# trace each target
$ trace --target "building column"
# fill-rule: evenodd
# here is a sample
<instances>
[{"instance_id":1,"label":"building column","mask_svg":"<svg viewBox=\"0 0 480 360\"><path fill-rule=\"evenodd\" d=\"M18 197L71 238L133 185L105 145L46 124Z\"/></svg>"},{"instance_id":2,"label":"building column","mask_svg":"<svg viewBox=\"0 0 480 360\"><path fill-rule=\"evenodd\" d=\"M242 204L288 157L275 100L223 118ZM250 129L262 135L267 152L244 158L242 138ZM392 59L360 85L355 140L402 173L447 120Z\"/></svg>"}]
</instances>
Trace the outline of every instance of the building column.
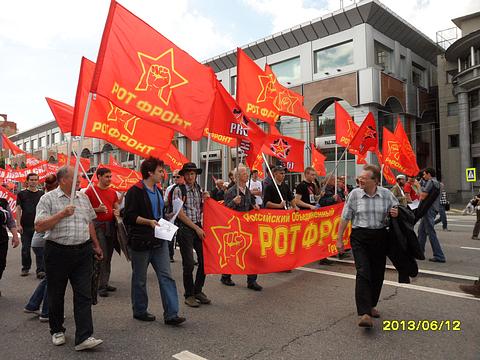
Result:
<instances>
[{"instance_id":1,"label":"building column","mask_svg":"<svg viewBox=\"0 0 480 360\"><path fill-rule=\"evenodd\" d=\"M471 155L470 132L469 112L468 93L466 92L462 92L457 95L458 103L459 129L460 155L460 172L461 182L460 196L462 200L469 200L471 197L471 185L466 182L465 169L471 167Z\"/></svg>"}]
</instances>

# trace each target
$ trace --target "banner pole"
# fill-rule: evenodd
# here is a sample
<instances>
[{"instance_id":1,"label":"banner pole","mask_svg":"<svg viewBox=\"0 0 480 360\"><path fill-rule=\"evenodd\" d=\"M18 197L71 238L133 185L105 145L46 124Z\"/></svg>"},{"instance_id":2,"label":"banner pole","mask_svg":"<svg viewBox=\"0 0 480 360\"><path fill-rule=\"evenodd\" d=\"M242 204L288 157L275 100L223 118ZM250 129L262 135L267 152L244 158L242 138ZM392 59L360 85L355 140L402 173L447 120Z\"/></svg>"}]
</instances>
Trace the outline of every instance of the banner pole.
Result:
<instances>
[{"instance_id":1,"label":"banner pole","mask_svg":"<svg viewBox=\"0 0 480 360\"><path fill-rule=\"evenodd\" d=\"M70 166L71 159L72 145L73 140L72 139L72 135L70 132L70 136L67 139L67 160L66 165L69 166Z\"/></svg>"},{"instance_id":2,"label":"banner pole","mask_svg":"<svg viewBox=\"0 0 480 360\"><path fill-rule=\"evenodd\" d=\"M279 189L278 185L275 180L273 174L265 156L265 155L262 151L262 156L265 164L267 168L277 191L282 202L284 201L283 197ZM285 203L285 210L287 210L287 206Z\"/></svg>"},{"instance_id":3,"label":"banner pole","mask_svg":"<svg viewBox=\"0 0 480 360\"><path fill-rule=\"evenodd\" d=\"M236 149L235 166L235 173L237 173L239 160L239 152L238 141L237 143ZM236 196L239 196L239 192L240 192L238 184L238 181L235 181L236 179L234 178L236 188Z\"/></svg>"},{"instance_id":4,"label":"banner pole","mask_svg":"<svg viewBox=\"0 0 480 360\"><path fill-rule=\"evenodd\" d=\"M330 174L321 190L322 193L325 189L329 181L333 175L335 173L336 173L339 162L336 165L335 169ZM341 161L343 158L343 157L347 151L350 145L348 145L343 152L339 160Z\"/></svg>"},{"instance_id":5,"label":"banner pole","mask_svg":"<svg viewBox=\"0 0 480 360\"><path fill-rule=\"evenodd\" d=\"M383 186L383 176L384 166L382 163L381 170L380 185L381 186Z\"/></svg>"},{"instance_id":6,"label":"banner pole","mask_svg":"<svg viewBox=\"0 0 480 360\"><path fill-rule=\"evenodd\" d=\"M344 171L345 181L345 187L344 191L345 195L347 194L348 172L348 154L346 154L345 157L345 161L344 165L345 167Z\"/></svg>"},{"instance_id":7,"label":"banner pole","mask_svg":"<svg viewBox=\"0 0 480 360\"><path fill-rule=\"evenodd\" d=\"M338 162L338 146L339 145L335 144L335 167L334 171L335 177L335 189L334 187L335 194L337 194L338 186L338 166L340 162L339 160Z\"/></svg>"},{"instance_id":8,"label":"banner pole","mask_svg":"<svg viewBox=\"0 0 480 360\"><path fill-rule=\"evenodd\" d=\"M79 148L80 150L83 146L83 140L85 135L86 125L90 109L92 99L93 95L92 92L89 92L88 98L84 115L79 143ZM76 161L74 169L74 173L72 187L70 197L70 205L73 205L74 201L74 197L76 193L76 182L77 180L80 161L79 157L76 157ZM69 164L66 165L69 166Z\"/></svg>"},{"instance_id":9,"label":"banner pole","mask_svg":"<svg viewBox=\"0 0 480 360\"><path fill-rule=\"evenodd\" d=\"M84 168L80 160L79 165L80 167L88 182L89 182L89 186L91 186L93 191L97 198L101 205L103 203L94 187L94 185L90 178L88 177L87 173ZM78 157L78 155L73 149L74 156L77 157Z\"/></svg>"},{"instance_id":10,"label":"banner pole","mask_svg":"<svg viewBox=\"0 0 480 360\"><path fill-rule=\"evenodd\" d=\"M209 162L209 153L210 149L211 137L210 132L208 133L207 146L206 162L205 179L205 185L204 190L207 191L208 191L208 180Z\"/></svg>"}]
</instances>

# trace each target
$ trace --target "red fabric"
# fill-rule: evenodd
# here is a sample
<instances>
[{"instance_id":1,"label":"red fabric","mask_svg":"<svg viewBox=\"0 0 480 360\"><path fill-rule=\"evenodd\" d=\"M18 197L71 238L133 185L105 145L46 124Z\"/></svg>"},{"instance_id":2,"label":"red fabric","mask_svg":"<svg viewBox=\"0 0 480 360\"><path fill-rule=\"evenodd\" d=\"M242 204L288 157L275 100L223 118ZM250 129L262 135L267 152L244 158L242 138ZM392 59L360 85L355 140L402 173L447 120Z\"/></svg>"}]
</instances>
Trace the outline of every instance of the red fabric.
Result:
<instances>
[{"instance_id":1,"label":"red fabric","mask_svg":"<svg viewBox=\"0 0 480 360\"><path fill-rule=\"evenodd\" d=\"M407 159L409 166L411 174L415 177L420 171L417 162L416 156L411 145L407 135L403 127L402 123L400 119L398 119L394 134L400 142L401 149L402 149Z\"/></svg>"},{"instance_id":2,"label":"red fabric","mask_svg":"<svg viewBox=\"0 0 480 360\"><path fill-rule=\"evenodd\" d=\"M103 203L107 208L107 213L96 213L98 221L112 221L114 216L113 213L113 207L114 203L118 202L117 192L112 188L102 189L96 185L94 185L97 193ZM100 203L91 186L85 192L89 199L91 203L93 208L96 208L100 206Z\"/></svg>"},{"instance_id":3,"label":"red fabric","mask_svg":"<svg viewBox=\"0 0 480 360\"><path fill-rule=\"evenodd\" d=\"M419 196L413 188L411 184L407 181L404 187L404 193L410 195L412 201L419 199Z\"/></svg>"},{"instance_id":4,"label":"red fabric","mask_svg":"<svg viewBox=\"0 0 480 360\"><path fill-rule=\"evenodd\" d=\"M312 142L311 146L312 152L312 166L316 171L319 176L326 176L326 172L325 163L326 156L322 154L319 150L318 151Z\"/></svg>"},{"instance_id":5,"label":"red fabric","mask_svg":"<svg viewBox=\"0 0 480 360\"><path fill-rule=\"evenodd\" d=\"M404 174L410 175L414 175L418 174L414 166L415 165L411 163L411 159L408 158L405 150L402 146L402 144L398 138L384 126L383 131L383 163L391 168L395 169L399 171Z\"/></svg>"},{"instance_id":6,"label":"red fabric","mask_svg":"<svg viewBox=\"0 0 480 360\"><path fill-rule=\"evenodd\" d=\"M123 167L110 165L106 166L100 163L97 169L102 168L108 168L112 173L112 180L111 187L116 190L122 192L127 191L130 187L139 182L142 178L140 173L134 170ZM98 179L95 173L92 179L93 183L98 183Z\"/></svg>"},{"instance_id":7,"label":"red fabric","mask_svg":"<svg viewBox=\"0 0 480 360\"><path fill-rule=\"evenodd\" d=\"M370 112L365 119L361 125L357 132L353 138L350 142L350 149L357 152L362 155L364 155L369 151L375 151L378 147L378 136L377 134L375 120L372 113Z\"/></svg>"},{"instance_id":8,"label":"red fabric","mask_svg":"<svg viewBox=\"0 0 480 360\"><path fill-rule=\"evenodd\" d=\"M205 274L252 274L271 273L292 269L338 253L335 245L343 204L334 205L313 211L275 210L264 209L247 212L237 212L222 205L211 199L207 199L204 206L204 228L206 235L203 246ZM349 237L352 225L348 224L345 239ZM347 239L344 247L349 248L349 243Z\"/></svg>"},{"instance_id":9,"label":"red fabric","mask_svg":"<svg viewBox=\"0 0 480 360\"><path fill-rule=\"evenodd\" d=\"M304 154L305 142L295 138L270 134L266 137L262 151L266 154L273 156L282 161L283 165L290 171L297 172L304 172Z\"/></svg>"},{"instance_id":10,"label":"red fabric","mask_svg":"<svg viewBox=\"0 0 480 360\"><path fill-rule=\"evenodd\" d=\"M357 154L357 156L356 163L360 165L362 165L367 164L366 157L365 155Z\"/></svg>"},{"instance_id":11,"label":"red fabric","mask_svg":"<svg viewBox=\"0 0 480 360\"><path fill-rule=\"evenodd\" d=\"M346 147L348 146L358 130L359 126L355 123L346 110L335 100L335 121L336 139L336 143L341 146Z\"/></svg>"},{"instance_id":12,"label":"red fabric","mask_svg":"<svg viewBox=\"0 0 480 360\"><path fill-rule=\"evenodd\" d=\"M109 161L109 165L117 166L121 166L121 164L117 162L117 161L114 156L110 154Z\"/></svg>"},{"instance_id":13,"label":"red fabric","mask_svg":"<svg viewBox=\"0 0 480 360\"><path fill-rule=\"evenodd\" d=\"M30 173L36 173L39 177L39 181L41 182L45 181L46 176L51 173L49 166L49 164L39 164L34 166L28 167L23 169L9 170L0 169L0 180L4 182L15 181L22 182L26 182L26 176Z\"/></svg>"},{"instance_id":14,"label":"red fabric","mask_svg":"<svg viewBox=\"0 0 480 360\"><path fill-rule=\"evenodd\" d=\"M256 155L256 156L251 167L252 170L257 170L258 172L258 177L261 178L265 178L265 173L263 169L263 157L261 153L260 153Z\"/></svg>"},{"instance_id":15,"label":"red fabric","mask_svg":"<svg viewBox=\"0 0 480 360\"><path fill-rule=\"evenodd\" d=\"M102 139L127 151L145 157L153 156L160 158L165 154L172 140L174 133L172 129L142 119L118 107L105 98L97 94L92 100L85 130L85 136ZM80 72L73 118L72 135L80 136L89 92L95 69L95 63L83 57Z\"/></svg>"},{"instance_id":16,"label":"red fabric","mask_svg":"<svg viewBox=\"0 0 480 360\"><path fill-rule=\"evenodd\" d=\"M173 144L170 144L170 145L166 153L161 158L165 163L166 165L170 166L171 170L178 170L182 168L185 163L189 162L189 159L184 156Z\"/></svg>"},{"instance_id":17,"label":"red fabric","mask_svg":"<svg viewBox=\"0 0 480 360\"><path fill-rule=\"evenodd\" d=\"M9 205L10 210L15 218L16 215L16 206L17 196L13 193L11 192L7 189L2 186L0 186L0 198L3 198L7 200Z\"/></svg>"},{"instance_id":18,"label":"red fabric","mask_svg":"<svg viewBox=\"0 0 480 360\"><path fill-rule=\"evenodd\" d=\"M60 128L63 133L70 133L72 128L73 114L73 109L71 106L56 100L46 97L46 100L53 114L56 121Z\"/></svg>"},{"instance_id":19,"label":"red fabric","mask_svg":"<svg viewBox=\"0 0 480 360\"><path fill-rule=\"evenodd\" d=\"M58 153L57 158L59 167L65 166L67 163L68 157L67 155L62 153ZM87 170L90 169L90 159L80 157L80 161L85 171L89 171ZM70 166L75 166L76 162L76 157L71 155L70 160Z\"/></svg>"},{"instance_id":20,"label":"red fabric","mask_svg":"<svg viewBox=\"0 0 480 360\"><path fill-rule=\"evenodd\" d=\"M27 154L26 157L26 163L27 167L35 166L38 165L47 164L48 162L49 161L45 161L38 159L35 157Z\"/></svg>"},{"instance_id":21,"label":"red fabric","mask_svg":"<svg viewBox=\"0 0 480 360\"><path fill-rule=\"evenodd\" d=\"M27 154L26 152L22 150L13 143L5 134L1 134L1 136L2 148L11 151L13 155L23 154Z\"/></svg>"},{"instance_id":22,"label":"red fabric","mask_svg":"<svg viewBox=\"0 0 480 360\"><path fill-rule=\"evenodd\" d=\"M112 0L101 43L91 90L109 99L115 105L135 116L172 129L184 134L193 140L200 140L208 120L215 96L215 75L212 69L198 62L154 29L116 2Z\"/></svg>"}]
</instances>

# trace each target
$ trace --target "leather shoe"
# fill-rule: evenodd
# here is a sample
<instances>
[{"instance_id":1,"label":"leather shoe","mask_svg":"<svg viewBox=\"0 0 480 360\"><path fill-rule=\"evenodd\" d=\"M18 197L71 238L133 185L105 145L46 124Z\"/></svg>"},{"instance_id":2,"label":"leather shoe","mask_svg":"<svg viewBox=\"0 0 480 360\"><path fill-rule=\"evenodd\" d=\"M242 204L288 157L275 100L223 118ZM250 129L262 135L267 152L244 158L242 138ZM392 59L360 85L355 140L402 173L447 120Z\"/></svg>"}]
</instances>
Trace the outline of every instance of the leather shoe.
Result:
<instances>
[{"instance_id":1,"label":"leather shoe","mask_svg":"<svg viewBox=\"0 0 480 360\"><path fill-rule=\"evenodd\" d=\"M117 289L118 288L108 285L107 284L106 289L108 292L115 292Z\"/></svg>"},{"instance_id":2,"label":"leather shoe","mask_svg":"<svg viewBox=\"0 0 480 360\"><path fill-rule=\"evenodd\" d=\"M232 278L226 278L222 277L221 279L221 283L227 286L235 286L235 283L230 279Z\"/></svg>"},{"instance_id":3,"label":"leather shoe","mask_svg":"<svg viewBox=\"0 0 480 360\"><path fill-rule=\"evenodd\" d=\"M429 261L431 262L444 263L447 261L445 260L441 260L437 258L430 258Z\"/></svg>"},{"instance_id":4,"label":"leather shoe","mask_svg":"<svg viewBox=\"0 0 480 360\"><path fill-rule=\"evenodd\" d=\"M254 282L249 284L246 286L250 289L257 291L260 291L264 288L257 283L258 282Z\"/></svg>"},{"instance_id":5,"label":"leather shoe","mask_svg":"<svg viewBox=\"0 0 480 360\"><path fill-rule=\"evenodd\" d=\"M175 326L179 325L187 320L185 319L187 318L176 316L175 317L164 321L165 324L167 325L171 325Z\"/></svg>"},{"instance_id":6,"label":"leather shoe","mask_svg":"<svg viewBox=\"0 0 480 360\"><path fill-rule=\"evenodd\" d=\"M365 314L363 315L362 315L357 326L367 328L371 328L373 327L373 323L371 315Z\"/></svg>"},{"instance_id":7,"label":"leather shoe","mask_svg":"<svg viewBox=\"0 0 480 360\"><path fill-rule=\"evenodd\" d=\"M374 318L380 318L380 314L378 310L376 308L372 308L371 312L371 316Z\"/></svg>"},{"instance_id":8,"label":"leather shoe","mask_svg":"<svg viewBox=\"0 0 480 360\"><path fill-rule=\"evenodd\" d=\"M154 315L147 312L146 313L139 315L133 315L134 318L141 321L155 321L156 319L156 317Z\"/></svg>"},{"instance_id":9,"label":"leather shoe","mask_svg":"<svg viewBox=\"0 0 480 360\"><path fill-rule=\"evenodd\" d=\"M195 299L199 301L202 304L210 304L211 302L211 300L202 292L199 293L195 295Z\"/></svg>"},{"instance_id":10,"label":"leather shoe","mask_svg":"<svg viewBox=\"0 0 480 360\"><path fill-rule=\"evenodd\" d=\"M185 298L185 304L191 307L193 307L198 308L200 305L197 301L195 297L196 296L189 296Z\"/></svg>"},{"instance_id":11,"label":"leather shoe","mask_svg":"<svg viewBox=\"0 0 480 360\"><path fill-rule=\"evenodd\" d=\"M98 291L98 295L101 297L107 297L109 296L108 291L106 288L102 288L104 289L99 289Z\"/></svg>"}]
</instances>

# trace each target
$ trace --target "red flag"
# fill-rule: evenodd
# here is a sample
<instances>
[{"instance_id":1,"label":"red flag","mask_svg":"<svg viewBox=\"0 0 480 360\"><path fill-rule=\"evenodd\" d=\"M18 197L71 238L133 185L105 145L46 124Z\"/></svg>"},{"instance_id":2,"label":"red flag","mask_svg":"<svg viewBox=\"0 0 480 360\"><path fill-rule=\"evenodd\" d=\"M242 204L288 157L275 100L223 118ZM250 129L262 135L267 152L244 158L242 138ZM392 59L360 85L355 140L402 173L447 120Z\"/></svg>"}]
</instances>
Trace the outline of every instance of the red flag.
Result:
<instances>
[{"instance_id":1,"label":"red flag","mask_svg":"<svg viewBox=\"0 0 480 360\"><path fill-rule=\"evenodd\" d=\"M170 144L170 145L166 153L161 158L165 163L167 165L173 170L181 169L185 163L189 162L189 159L184 156L173 144Z\"/></svg>"},{"instance_id":2,"label":"red flag","mask_svg":"<svg viewBox=\"0 0 480 360\"><path fill-rule=\"evenodd\" d=\"M369 112L367 116L351 141L349 149L356 151L362 155L365 155L367 151L375 151L378 147L378 136L377 134L375 120L371 112Z\"/></svg>"},{"instance_id":3,"label":"red flag","mask_svg":"<svg viewBox=\"0 0 480 360\"><path fill-rule=\"evenodd\" d=\"M58 166L61 167L66 165L67 164L68 156L62 153L58 153L57 160L58 158ZM87 170L90 169L90 159L86 158L80 157L80 161L85 171L89 171ZM75 156L71 156L70 161L70 166L75 166L76 161L76 157Z\"/></svg>"},{"instance_id":4,"label":"red flag","mask_svg":"<svg viewBox=\"0 0 480 360\"><path fill-rule=\"evenodd\" d=\"M22 150L13 143L5 134L1 134L1 148L4 149L9 150L11 151L13 155L26 154L28 154L26 152Z\"/></svg>"},{"instance_id":5,"label":"red flag","mask_svg":"<svg viewBox=\"0 0 480 360\"><path fill-rule=\"evenodd\" d=\"M399 141L400 142L400 146L408 160L409 166L411 173L407 175L410 175L416 176L420 171L417 162L416 156L414 151L411 145L407 135L403 127L402 123L400 119L398 119L397 124L395 128L394 134Z\"/></svg>"},{"instance_id":6,"label":"red flag","mask_svg":"<svg viewBox=\"0 0 480 360\"><path fill-rule=\"evenodd\" d=\"M6 199L9 205L10 210L14 217L16 216L16 206L17 196L4 187L0 185L0 198L2 198Z\"/></svg>"},{"instance_id":7,"label":"red flag","mask_svg":"<svg viewBox=\"0 0 480 360\"><path fill-rule=\"evenodd\" d=\"M110 165L106 166L100 163L97 169L103 168L107 168L111 171L112 175L112 180L111 187L118 191L124 192L128 190L131 186L135 184L142 179L141 174L134 170L120 166L116 166ZM93 182L98 182L98 179L95 173L92 179Z\"/></svg>"},{"instance_id":8,"label":"red flag","mask_svg":"<svg viewBox=\"0 0 480 360\"><path fill-rule=\"evenodd\" d=\"M117 106L134 115L157 124L165 126L182 133L193 140L200 140L208 120L215 96L215 75L212 69L201 64L143 21L116 2L112 0L100 48L91 91L104 96ZM161 16L170 16L166 13Z\"/></svg>"},{"instance_id":9,"label":"red flag","mask_svg":"<svg viewBox=\"0 0 480 360\"><path fill-rule=\"evenodd\" d=\"M357 154L357 156L356 163L360 165L367 164L366 157L366 155Z\"/></svg>"},{"instance_id":10,"label":"red flag","mask_svg":"<svg viewBox=\"0 0 480 360\"><path fill-rule=\"evenodd\" d=\"M263 157L261 153L258 153L255 158L251 167L252 170L257 170L259 178L265 178L265 174L263 168Z\"/></svg>"},{"instance_id":11,"label":"red flag","mask_svg":"<svg viewBox=\"0 0 480 360\"><path fill-rule=\"evenodd\" d=\"M110 153L109 161L109 165L117 166L121 166L121 164L117 162L116 158L111 154Z\"/></svg>"},{"instance_id":12,"label":"red flag","mask_svg":"<svg viewBox=\"0 0 480 360\"><path fill-rule=\"evenodd\" d=\"M298 172L304 172L304 152L305 142L295 138L285 136L273 135L270 134L266 137L262 151L266 154L273 156L281 160L283 164L289 171Z\"/></svg>"},{"instance_id":13,"label":"red flag","mask_svg":"<svg viewBox=\"0 0 480 360\"><path fill-rule=\"evenodd\" d=\"M388 166L397 170L404 174L411 175L415 175L419 173L412 168L412 164L410 159L406 156L406 152L402 145L400 141L394 134L384 127L383 130L383 163Z\"/></svg>"},{"instance_id":14,"label":"red flag","mask_svg":"<svg viewBox=\"0 0 480 360\"><path fill-rule=\"evenodd\" d=\"M173 130L165 127L139 118L118 107L100 95L96 95L92 100L85 132L85 136L103 139L129 152L145 157L153 156L159 158L163 156L167 150L174 134ZM95 70L95 63L83 57L81 66L73 119L72 135L80 135L83 121L83 115L86 105L90 86Z\"/></svg>"},{"instance_id":15,"label":"red flag","mask_svg":"<svg viewBox=\"0 0 480 360\"><path fill-rule=\"evenodd\" d=\"M44 161L37 158L31 155L26 154L26 163L27 167L31 167L31 166L47 164L48 162L49 161Z\"/></svg>"},{"instance_id":16,"label":"red flag","mask_svg":"<svg viewBox=\"0 0 480 360\"><path fill-rule=\"evenodd\" d=\"M316 171L319 176L326 176L326 172L325 163L326 156L322 154L319 150L318 151L312 142L311 146L312 152L312 166Z\"/></svg>"},{"instance_id":17,"label":"red flag","mask_svg":"<svg viewBox=\"0 0 480 360\"><path fill-rule=\"evenodd\" d=\"M392 185L396 184L396 178L391 169L388 165L383 165L383 176L388 183Z\"/></svg>"},{"instance_id":18,"label":"red flag","mask_svg":"<svg viewBox=\"0 0 480 360\"><path fill-rule=\"evenodd\" d=\"M60 128L63 133L70 133L72 129L73 113L73 109L71 106L56 100L46 97L46 100L53 114L56 121Z\"/></svg>"},{"instance_id":19,"label":"red flag","mask_svg":"<svg viewBox=\"0 0 480 360\"><path fill-rule=\"evenodd\" d=\"M209 128L205 128L204 133L204 137L208 137L210 135L211 140L220 144L230 146L228 147L233 147L237 146L237 141L235 138L224 135L211 132Z\"/></svg>"},{"instance_id":20,"label":"red flag","mask_svg":"<svg viewBox=\"0 0 480 360\"><path fill-rule=\"evenodd\" d=\"M341 146L346 147L348 146L354 137L357 132L359 127L353 120L345 109L335 100L335 119L336 139L336 143Z\"/></svg>"}]
</instances>

